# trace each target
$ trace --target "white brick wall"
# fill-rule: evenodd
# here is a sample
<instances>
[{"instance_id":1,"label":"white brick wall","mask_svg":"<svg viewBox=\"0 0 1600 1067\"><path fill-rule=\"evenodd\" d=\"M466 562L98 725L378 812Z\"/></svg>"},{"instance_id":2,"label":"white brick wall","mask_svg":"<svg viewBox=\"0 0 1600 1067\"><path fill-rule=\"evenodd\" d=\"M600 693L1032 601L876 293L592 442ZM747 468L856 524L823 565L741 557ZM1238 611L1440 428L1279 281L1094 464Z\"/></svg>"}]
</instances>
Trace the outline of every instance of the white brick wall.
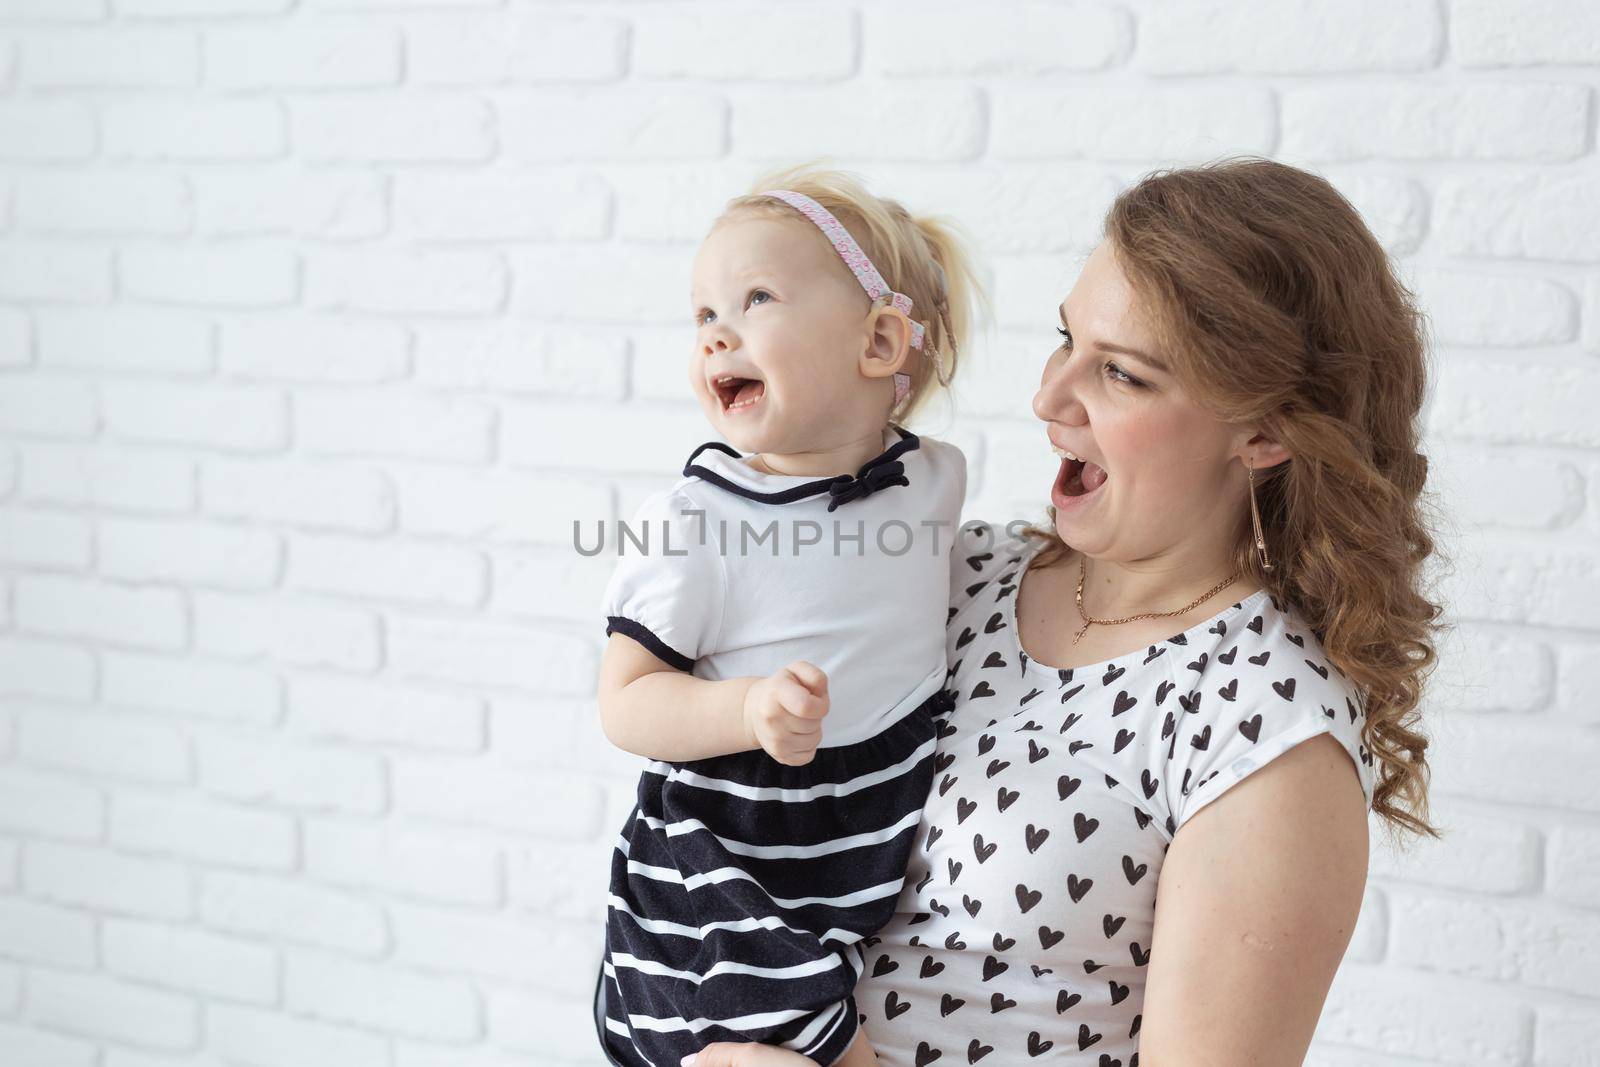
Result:
<instances>
[{"instance_id":1,"label":"white brick wall","mask_svg":"<svg viewBox=\"0 0 1600 1067\"><path fill-rule=\"evenodd\" d=\"M495 0L0 0L0 1063L22 1067L493 1067L597 1063L588 1013L610 839L629 806L637 762L601 737L590 698L602 635L594 609L608 566L570 551L570 520L625 516L708 433L685 393L681 296L691 253L709 215L763 164L826 154L915 206L962 219L979 239L996 310L968 363L954 415L926 421L969 453L972 517L1037 516L1052 463L1027 409L1059 301L1115 190L1147 168L1257 151L1322 170L1349 194L1413 281L1432 315L1437 367L1427 425L1455 565L1443 584L1458 624L1427 706L1441 842L1404 857L1379 851L1359 928L1324 1013L1312 1064L1600 1066L1600 187L1596 140L1600 11L1591 0L1101 0L985 3Z\"/></svg>"}]
</instances>

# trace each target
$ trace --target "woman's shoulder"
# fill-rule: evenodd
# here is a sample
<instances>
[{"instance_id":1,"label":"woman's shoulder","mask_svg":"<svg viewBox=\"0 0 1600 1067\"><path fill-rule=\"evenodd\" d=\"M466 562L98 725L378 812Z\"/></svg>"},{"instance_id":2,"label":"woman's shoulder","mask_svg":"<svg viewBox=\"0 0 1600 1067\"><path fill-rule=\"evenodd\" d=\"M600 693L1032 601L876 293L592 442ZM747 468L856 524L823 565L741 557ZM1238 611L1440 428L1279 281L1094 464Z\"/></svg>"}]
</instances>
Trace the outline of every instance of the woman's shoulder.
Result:
<instances>
[{"instance_id":1,"label":"woman's shoulder","mask_svg":"<svg viewBox=\"0 0 1600 1067\"><path fill-rule=\"evenodd\" d=\"M1359 692L1356 686L1328 656L1320 639L1293 604L1268 591L1263 591L1252 598L1251 610L1241 613L1234 635L1239 651L1253 665L1269 668L1262 677L1284 675L1278 682L1291 693L1304 686L1304 696L1343 700L1357 698Z\"/></svg>"},{"instance_id":2,"label":"woman's shoulder","mask_svg":"<svg viewBox=\"0 0 1600 1067\"><path fill-rule=\"evenodd\" d=\"M1210 625L1197 627L1186 634L1172 666L1175 673L1209 686L1213 680L1239 683L1221 694L1223 704L1277 700L1287 704L1319 703L1343 709L1348 702L1359 720L1364 718L1358 688L1327 654L1318 636L1292 604L1265 589L1236 600L1232 608Z\"/></svg>"},{"instance_id":3,"label":"woman's shoulder","mask_svg":"<svg viewBox=\"0 0 1600 1067\"><path fill-rule=\"evenodd\" d=\"M1374 787L1375 762L1364 740L1365 711L1360 689L1328 656L1319 638L1292 604L1263 589L1244 598L1212 624L1190 632L1169 667L1180 698L1185 728L1174 732L1168 757L1186 765L1174 806L1179 825L1222 790L1300 742L1323 732L1331 733L1352 758L1369 807Z\"/></svg>"},{"instance_id":4,"label":"woman's shoulder","mask_svg":"<svg viewBox=\"0 0 1600 1067\"><path fill-rule=\"evenodd\" d=\"M968 519L958 527L955 543L955 552L964 556L964 561L972 573L995 572L1016 561L1020 556L1039 543L1038 537L1028 537L1025 532L1032 527L1022 520L1014 520L1004 523Z\"/></svg>"},{"instance_id":5,"label":"woman's shoulder","mask_svg":"<svg viewBox=\"0 0 1600 1067\"><path fill-rule=\"evenodd\" d=\"M1022 535L1023 522L1016 520L1004 524L978 520L969 520L960 524L956 531L950 557L951 572L949 617L953 619L984 588L992 582L1012 578L1023 557L1031 551L1035 543Z\"/></svg>"}]
</instances>

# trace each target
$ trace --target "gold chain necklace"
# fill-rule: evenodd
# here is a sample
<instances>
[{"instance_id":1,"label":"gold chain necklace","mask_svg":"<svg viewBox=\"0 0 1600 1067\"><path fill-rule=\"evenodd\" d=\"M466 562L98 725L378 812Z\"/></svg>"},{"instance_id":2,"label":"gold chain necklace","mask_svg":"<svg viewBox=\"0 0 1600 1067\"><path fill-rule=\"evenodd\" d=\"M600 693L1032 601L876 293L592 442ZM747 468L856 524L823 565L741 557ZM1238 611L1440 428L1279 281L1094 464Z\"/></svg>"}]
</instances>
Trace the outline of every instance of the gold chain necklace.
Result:
<instances>
[{"instance_id":1,"label":"gold chain necklace","mask_svg":"<svg viewBox=\"0 0 1600 1067\"><path fill-rule=\"evenodd\" d=\"M1145 618L1174 616L1187 612L1210 598L1237 579L1240 572L1236 571L1186 606L1177 610L1164 612L1149 612L1113 620L1091 619L1084 610L1082 597L1086 574L1086 558L1080 555L1080 577L1077 584L1076 601L1080 617L1085 620L1083 626L1074 637L1073 644L1077 645L1092 624L1112 625L1125 623Z\"/></svg>"}]
</instances>

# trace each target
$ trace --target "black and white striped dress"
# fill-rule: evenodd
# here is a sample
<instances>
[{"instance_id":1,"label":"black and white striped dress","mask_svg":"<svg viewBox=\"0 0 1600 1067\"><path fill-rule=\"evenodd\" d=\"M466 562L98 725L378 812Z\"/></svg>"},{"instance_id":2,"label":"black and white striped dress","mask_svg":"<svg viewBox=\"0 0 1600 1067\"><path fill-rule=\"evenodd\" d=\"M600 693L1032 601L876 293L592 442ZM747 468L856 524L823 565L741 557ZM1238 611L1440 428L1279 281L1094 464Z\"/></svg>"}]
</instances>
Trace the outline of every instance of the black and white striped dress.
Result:
<instances>
[{"instance_id":1,"label":"black and white striped dress","mask_svg":"<svg viewBox=\"0 0 1600 1067\"><path fill-rule=\"evenodd\" d=\"M646 502L634 519L670 525L680 555L622 557L606 595L607 631L636 639L666 662L706 679L768 675L799 658L818 665L829 677L830 709L816 756L804 766L785 766L760 749L686 762L651 761L641 773L636 800L613 851L604 950L594 991L597 1033L610 1062L628 1067L676 1067L682 1057L716 1041L758 1042L790 1048L827 1067L841 1057L858 1033L859 1016L852 992L863 968L862 943L892 917L934 774L937 716L949 711L943 629L949 584L948 558L965 488L965 459L954 447L891 426L884 452L851 478L815 479L761 474L726 446L702 445L685 465L683 481ZM704 522L780 519L779 550L742 553L724 543L695 543ZM848 552L792 553L782 531L791 521L845 524ZM874 525L894 521L916 527L924 520L945 524L941 538L894 555L873 538ZM859 556L849 538L859 521L866 531Z\"/></svg>"}]
</instances>

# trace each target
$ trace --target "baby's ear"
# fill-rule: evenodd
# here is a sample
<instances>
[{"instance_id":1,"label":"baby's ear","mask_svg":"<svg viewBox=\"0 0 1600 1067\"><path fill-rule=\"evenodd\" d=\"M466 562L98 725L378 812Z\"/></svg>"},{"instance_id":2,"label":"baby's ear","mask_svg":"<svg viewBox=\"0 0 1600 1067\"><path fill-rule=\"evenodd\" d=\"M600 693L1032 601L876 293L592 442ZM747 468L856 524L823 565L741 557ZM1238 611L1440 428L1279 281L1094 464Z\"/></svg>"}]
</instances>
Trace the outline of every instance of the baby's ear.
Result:
<instances>
[{"instance_id":1,"label":"baby's ear","mask_svg":"<svg viewBox=\"0 0 1600 1067\"><path fill-rule=\"evenodd\" d=\"M891 305L873 309L868 320L868 341L859 360L861 373L870 378L887 377L901 369L908 357L911 335L911 322L905 314Z\"/></svg>"}]
</instances>

